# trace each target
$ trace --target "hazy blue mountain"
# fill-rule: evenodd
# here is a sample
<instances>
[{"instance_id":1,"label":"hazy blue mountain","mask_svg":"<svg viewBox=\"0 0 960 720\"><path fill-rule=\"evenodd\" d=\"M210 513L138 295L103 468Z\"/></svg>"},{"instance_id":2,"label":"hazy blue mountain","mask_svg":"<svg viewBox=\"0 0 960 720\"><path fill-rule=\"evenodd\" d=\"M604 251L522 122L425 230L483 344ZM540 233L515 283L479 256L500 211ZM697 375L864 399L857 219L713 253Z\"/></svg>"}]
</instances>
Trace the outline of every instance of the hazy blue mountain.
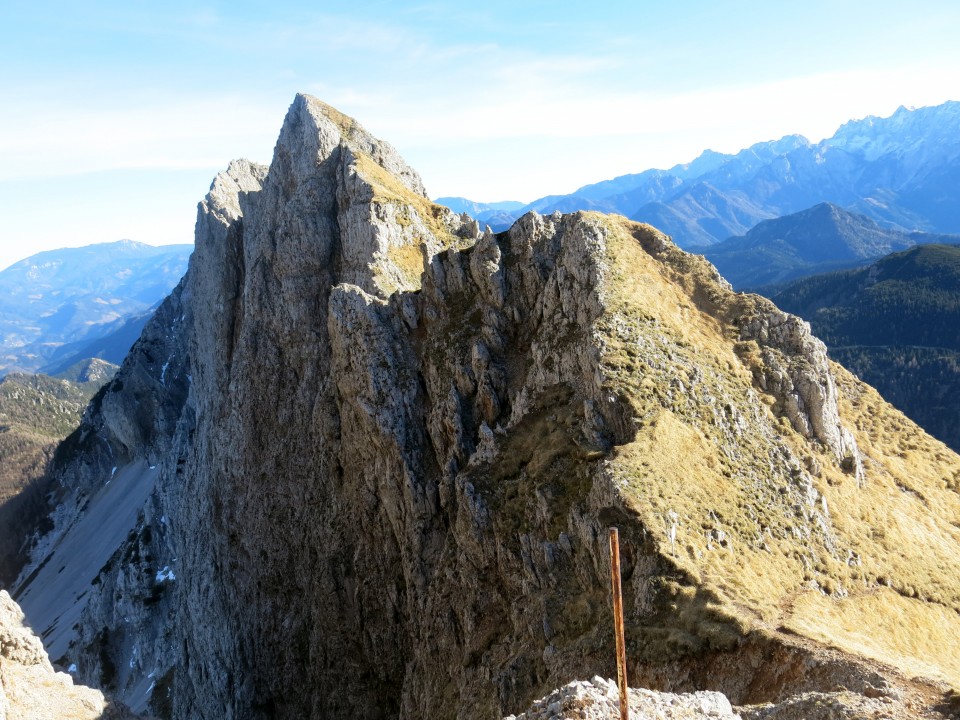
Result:
<instances>
[{"instance_id":1,"label":"hazy blue mountain","mask_svg":"<svg viewBox=\"0 0 960 720\"><path fill-rule=\"evenodd\" d=\"M813 330L828 346L830 355L879 390L883 396L928 431L956 450L960 450L960 335L960 246L935 244L918 246L882 258L865 267L799 279L767 294L782 308L809 320Z\"/></svg>"},{"instance_id":2,"label":"hazy blue mountain","mask_svg":"<svg viewBox=\"0 0 960 720\"><path fill-rule=\"evenodd\" d=\"M73 366L94 359L102 360L114 365L120 365L132 346L140 336L146 324L152 316L157 306L155 305L145 312L132 314L112 326L104 335L72 343L66 343L55 350L40 369L41 372L54 376L61 377Z\"/></svg>"},{"instance_id":3,"label":"hazy blue mountain","mask_svg":"<svg viewBox=\"0 0 960 720\"><path fill-rule=\"evenodd\" d=\"M92 383L94 391L98 389L113 377L119 369L119 365L96 358L86 358L70 365L61 372L53 376L58 379L65 380L83 386L87 386Z\"/></svg>"},{"instance_id":4,"label":"hazy blue mountain","mask_svg":"<svg viewBox=\"0 0 960 720\"><path fill-rule=\"evenodd\" d=\"M497 210L482 213L477 219L481 224L481 226L488 226L495 232L501 232L508 229L515 221L518 217L514 211Z\"/></svg>"},{"instance_id":5,"label":"hazy blue mountain","mask_svg":"<svg viewBox=\"0 0 960 720\"><path fill-rule=\"evenodd\" d=\"M664 170L653 169L587 185L568 195L549 195L519 208L502 209L497 220L504 224L530 210L541 212L592 210L620 213L668 232L682 248L718 243L733 235L742 235L760 221L791 214L826 201L867 216L884 226L905 231L960 233L960 126L960 102L948 102L941 105L913 110L901 107L889 118L868 117L843 124L832 137L815 144L796 134L757 144L731 155L708 150L693 161Z\"/></svg>"},{"instance_id":6,"label":"hazy blue mountain","mask_svg":"<svg viewBox=\"0 0 960 720\"><path fill-rule=\"evenodd\" d=\"M574 195L560 195L558 196L548 196L540 199L522 208L522 214L533 210L541 214L551 214L555 212L567 213L582 210L589 210L603 212L616 212L616 208L611 201L604 199L595 200Z\"/></svg>"},{"instance_id":7,"label":"hazy blue mountain","mask_svg":"<svg viewBox=\"0 0 960 720\"><path fill-rule=\"evenodd\" d=\"M675 189L682 181L680 175L669 171L653 169L637 174L631 174L581 187L570 196L595 201L605 200L616 203L619 198L642 197L656 198ZM554 201L566 196L549 196ZM534 202L538 204L549 198L543 198Z\"/></svg>"},{"instance_id":8,"label":"hazy blue mountain","mask_svg":"<svg viewBox=\"0 0 960 720\"><path fill-rule=\"evenodd\" d=\"M519 215L519 211L524 208L524 203L517 201L502 201L487 203L476 202L463 197L443 197L435 199L436 203L446 206L458 213L466 213L479 221L483 225L490 225L494 231L500 231L508 228Z\"/></svg>"},{"instance_id":9,"label":"hazy blue mountain","mask_svg":"<svg viewBox=\"0 0 960 720\"><path fill-rule=\"evenodd\" d=\"M484 203L477 202L461 197L442 197L434 199L436 203L446 206L458 213L466 212L474 217L481 213L492 211L510 211L520 209L524 207L524 203L517 201L503 201Z\"/></svg>"},{"instance_id":10,"label":"hazy blue mountain","mask_svg":"<svg viewBox=\"0 0 960 720\"><path fill-rule=\"evenodd\" d=\"M633 217L650 224L677 238L682 237L686 239L685 246L711 245L719 236L728 237L744 233L759 222L774 216L742 193L723 193L707 183L698 182L687 190L673 202L667 203L659 202L647 203Z\"/></svg>"},{"instance_id":11,"label":"hazy blue mountain","mask_svg":"<svg viewBox=\"0 0 960 720\"><path fill-rule=\"evenodd\" d=\"M15 264L0 273L0 375L16 370L33 371L47 364L65 345L86 343L120 329L132 315L145 313L170 292L185 272L192 245L179 245L156 247L130 241L118 242L43 252ZM106 357L115 363L118 358Z\"/></svg>"},{"instance_id":12,"label":"hazy blue mountain","mask_svg":"<svg viewBox=\"0 0 960 720\"><path fill-rule=\"evenodd\" d=\"M861 212L886 225L902 229L953 233L960 232L960 208L955 201L960 185L960 103L949 102L939 106L912 110L900 107L890 118L870 117L843 125L834 136L814 145L797 141L785 143L782 152L761 162L738 165L732 160L698 178L732 199L745 197L772 216L789 214L826 201ZM662 201L679 219L658 226L682 245L703 244L703 233L695 238L688 233L691 226L703 227L714 215L686 199L695 190L688 180L678 193ZM656 220L645 207L630 216L641 221ZM722 238L714 234L714 242Z\"/></svg>"},{"instance_id":13,"label":"hazy blue mountain","mask_svg":"<svg viewBox=\"0 0 960 720\"><path fill-rule=\"evenodd\" d=\"M960 243L960 236L901 231L884 227L866 216L849 212L831 203L821 203L811 208L786 216L761 222L744 235L735 236L701 251L737 289L753 288L838 269L860 265L884 255L920 244L939 243Z\"/></svg>"}]
</instances>

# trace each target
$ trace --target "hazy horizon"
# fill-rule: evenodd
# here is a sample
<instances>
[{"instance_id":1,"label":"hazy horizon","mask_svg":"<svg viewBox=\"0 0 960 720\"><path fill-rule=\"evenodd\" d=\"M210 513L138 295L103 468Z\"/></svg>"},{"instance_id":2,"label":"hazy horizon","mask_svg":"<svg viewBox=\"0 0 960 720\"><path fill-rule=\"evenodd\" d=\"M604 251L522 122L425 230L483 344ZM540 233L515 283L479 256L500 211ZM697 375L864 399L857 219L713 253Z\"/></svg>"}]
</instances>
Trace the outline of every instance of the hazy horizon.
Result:
<instances>
[{"instance_id":1,"label":"hazy horizon","mask_svg":"<svg viewBox=\"0 0 960 720\"><path fill-rule=\"evenodd\" d=\"M372 3L329 11L298 1L268 7L175 2L162 7L60 4L10 8L0 35L0 56L15 72L3 79L5 111L0 117L0 207L6 220L0 268L45 249L128 238L149 244L192 243L196 208L216 173L238 156L268 164L285 113L296 92L313 94L359 120L369 131L393 144L422 176L430 196L463 196L477 201L530 200L617 176L690 161L707 149L731 153L757 142L797 133L817 142L851 119L892 114L898 107L935 105L951 99L960 83L960 50L955 42L960 6L943 1L830 4L821 0L796 10L750 1L729 9L701 1L680 7L612 2L591 9L543 3Z\"/></svg>"}]
</instances>

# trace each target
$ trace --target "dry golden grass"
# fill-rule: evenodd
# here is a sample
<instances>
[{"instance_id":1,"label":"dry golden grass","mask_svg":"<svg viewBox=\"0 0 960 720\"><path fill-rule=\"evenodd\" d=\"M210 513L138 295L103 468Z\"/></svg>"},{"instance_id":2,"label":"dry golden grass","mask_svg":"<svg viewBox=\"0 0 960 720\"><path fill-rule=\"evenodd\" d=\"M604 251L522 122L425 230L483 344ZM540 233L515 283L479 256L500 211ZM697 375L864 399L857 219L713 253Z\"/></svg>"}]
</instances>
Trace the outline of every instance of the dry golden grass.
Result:
<instances>
[{"instance_id":1,"label":"dry golden grass","mask_svg":"<svg viewBox=\"0 0 960 720\"><path fill-rule=\"evenodd\" d=\"M462 247L469 244L453 234L444 219L450 211L413 192L369 156L363 153L357 153L354 165L357 173L371 186L373 195L371 206L373 212L378 212L395 221L404 231L396 243L391 242L384 256L374 259L379 271L375 279L379 287L388 295L398 291L412 291L420 289L420 283L424 265L424 257L420 247L426 247L428 254L434 254L453 247Z\"/></svg>"},{"instance_id":2,"label":"dry golden grass","mask_svg":"<svg viewBox=\"0 0 960 720\"><path fill-rule=\"evenodd\" d=\"M922 675L960 686L957 639L960 635L960 496L960 458L883 401L876 392L836 365L842 422L854 433L865 460L865 482L841 471L834 458L804 438L770 411L771 399L753 385L750 363L759 362L759 354L734 350L738 335L732 321L756 301L720 288L705 262L670 247L656 258L643 249L656 239L655 230L616 217L590 216L609 230L607 312L599 324L607 343L604 356L610 392L629 398L638 422L634 440L616 449L608 467L627 500L657 539L661 551L697 581L711 587L728 612L761 628L783 627L820 642L893 665L909 675ZM803 502L803 461L811 459L823 469L811 482L818 493L812 508L828 508L829 526L821 529Z\"/></svg>"},{"instance_id":3,"label":"dry golden grass","mask_svg":"<svg viewBox=\"0 0 960 720\"><path fill-rule=\"evenodd\" d=\"M960 656L957 652L958 624L956 611L933 603L907 598L888 588L878 588L845 598L827 597L819 593L808 592L797 598L785 627L798 634L806 636L833 647L897 667L909 677L925 677L956 686L960 673Z\"/></svg>"},{"instance_id":4,"label":"dry golden grass","mask_svg":"<svg viewBox=\"0 0 960 720\"><path fill-rule=\"evenodd\" d=\"M344 137L350 137L355 128L359 126L356 120L349 116L343 114L335 108L320 100L311 96L306 96L306 99L309 104L321 110L324 115L336 125Z\"/></svg>"}]
</instances>

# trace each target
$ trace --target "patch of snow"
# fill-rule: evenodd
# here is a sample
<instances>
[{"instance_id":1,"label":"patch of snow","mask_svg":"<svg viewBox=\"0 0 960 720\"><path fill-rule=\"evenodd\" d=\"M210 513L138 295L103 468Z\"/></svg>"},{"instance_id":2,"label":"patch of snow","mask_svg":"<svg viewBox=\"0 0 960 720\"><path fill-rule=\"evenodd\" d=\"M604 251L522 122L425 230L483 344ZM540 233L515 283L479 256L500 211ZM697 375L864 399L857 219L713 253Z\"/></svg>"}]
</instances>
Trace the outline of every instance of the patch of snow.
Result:
<instances>
[{"instance_id":1,"label":"patch of snow","mask_svg":"<svg viewBox=\"0 0 960 720\"><path fill-rule=\"evenodd\" d=\"M68 673L72 674L76 673L78 669L76 664L72 663L68 668Z\"/></svg>"},{"instance_id":2,"label":"patch of snow","mask_svg":"<svg viewBox=\"0 0 960 720\"><path fill-rule=\"evenodd\" d=\"M155 580L156 583L160 583L168 581L172 581L176 579L174 572L168 566L164 566L162 569L157 572Z\"/></svg>"},{"instance_id":3,"label":"patch of snow","mask_svg":"<svg viewBox=\"0 0 960 720\"><path fill-rule=\"evenodd\" d=\"M165 387L165 376L168 368L173 357L172 354L163 365L160 378L161 385Z\"/></svg>"}]
</instances>

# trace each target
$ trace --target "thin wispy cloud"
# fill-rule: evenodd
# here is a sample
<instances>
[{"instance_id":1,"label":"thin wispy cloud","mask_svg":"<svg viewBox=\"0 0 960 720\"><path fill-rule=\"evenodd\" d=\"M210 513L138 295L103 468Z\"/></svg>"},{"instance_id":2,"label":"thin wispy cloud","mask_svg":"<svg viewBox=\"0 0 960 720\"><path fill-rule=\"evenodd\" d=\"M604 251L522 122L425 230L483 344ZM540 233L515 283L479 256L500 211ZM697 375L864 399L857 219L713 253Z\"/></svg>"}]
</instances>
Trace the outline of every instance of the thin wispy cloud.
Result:
<instances>
[{"instance_id":1,"label":"thin wispy cloud","mask_svg":"<svg viewBox=\"0 0 960 720\"><path fill-rule=\"evenodd\" d=\"M236 155L252 152L267 160L272 141L268 139L277 132L281 119L275 109L242 98L226 96L194 99L156 98L146 104L93 107L58 106L56 102L45 102L48 112L40 119L23 112L0 117L0 152L5 160L0 166L0 180L24 177L67 175L115 169L148 168L192 168L218 166Z\"/></svg>"},{"instance_id":2,"label":"thin wispy cloud","mask_svg":"<svg viewBox=\"0 0 960 720\"><path fill-rule=\"evenodd\" d=\"M297 2L243 6L223 2L107 5L88 3L6 7L0 34L3 103L0 107L0 181L65 177L101 172L164 171L212 175L237 155L268 163L285 110L297 91L308 91L346 112L398 148L421 173L432 193L466 195L480 200L533 198L617 175L690 160L706 148L730 152L757 141L797 132L818 140L849 118L891 113L897 106L942 103L960 84L960 54L953 30L960 22L960 6L944 0L919 0L913 5L877 0L869 5L811 0L804 14L760 2L665 4L614 2L594 6L512 1L324 4ZM158 226L157 217L187 216L153 198L125 197L154 219L139 229L133 221L125 235L135 238ZM27 243L37 226L25 217L5 242ZM102 215L111 213L108 185L103 183ZM189 237L190 224L178 220L182 227L169 233ZM96 197L84 196L83 207L94 213ZM0 211L11 218L22 209L5 204ZM67 225L53 229L50 236L74 233Z\"/></svg>"}]
</instances>

